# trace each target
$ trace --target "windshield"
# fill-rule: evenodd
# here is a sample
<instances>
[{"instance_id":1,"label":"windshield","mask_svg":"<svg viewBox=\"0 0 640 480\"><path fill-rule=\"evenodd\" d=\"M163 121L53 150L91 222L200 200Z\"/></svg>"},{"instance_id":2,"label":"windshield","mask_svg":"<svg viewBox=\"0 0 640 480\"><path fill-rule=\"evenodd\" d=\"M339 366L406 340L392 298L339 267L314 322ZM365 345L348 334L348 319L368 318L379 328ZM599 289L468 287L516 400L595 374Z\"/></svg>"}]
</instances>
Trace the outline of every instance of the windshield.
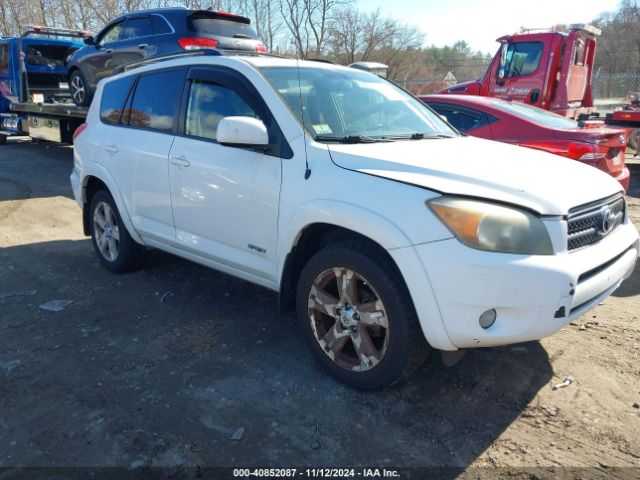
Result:
<instances>
[{"instance_id":1,"label":"windshield","mask_svg":"<svg viewBox=\"0 0 640 480\"><path fill-rule=\"evenodd\" d=\"M435 136L458 136L457 132L450 127L436 114L419 101L388 81L369 73L352 69L346 70L306 67L263 67L261 70L313 138L319 141L358 139L377 140L411 138L416 139Z\"/></svg>"},{"instance_id":2,"label":"windshield","mask_svg":"<svg viewBox=\"0 0 640 480\"><path fill-rule=\"evenodd\" d=\"M497 102L493 105L499 109L517 116L526 120L529 120L541 125L554 128L565 129L573 129L578 128L578 122L540 108L517 102Z\"/></svg>"}]
</instances>

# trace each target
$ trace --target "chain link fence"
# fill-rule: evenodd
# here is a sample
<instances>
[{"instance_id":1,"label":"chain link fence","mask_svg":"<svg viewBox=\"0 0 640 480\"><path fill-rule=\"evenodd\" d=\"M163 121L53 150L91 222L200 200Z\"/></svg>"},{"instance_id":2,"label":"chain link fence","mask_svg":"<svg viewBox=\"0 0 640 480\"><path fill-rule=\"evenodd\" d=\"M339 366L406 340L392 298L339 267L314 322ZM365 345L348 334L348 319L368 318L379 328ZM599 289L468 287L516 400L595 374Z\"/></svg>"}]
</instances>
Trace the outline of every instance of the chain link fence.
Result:
<instances>
[{"instance_id":1,"label":"chain link fence","mask_svg":"<svg viewBox=\"0 0 640 480\"><path fill-rule=\"evenodd\" d=\"M593 75L592 80L592 90L595 99L620 99L625 101L630 100L636 97L640 94L640 73L605 73L599 72Z\"/></svg>"}]
</instances>

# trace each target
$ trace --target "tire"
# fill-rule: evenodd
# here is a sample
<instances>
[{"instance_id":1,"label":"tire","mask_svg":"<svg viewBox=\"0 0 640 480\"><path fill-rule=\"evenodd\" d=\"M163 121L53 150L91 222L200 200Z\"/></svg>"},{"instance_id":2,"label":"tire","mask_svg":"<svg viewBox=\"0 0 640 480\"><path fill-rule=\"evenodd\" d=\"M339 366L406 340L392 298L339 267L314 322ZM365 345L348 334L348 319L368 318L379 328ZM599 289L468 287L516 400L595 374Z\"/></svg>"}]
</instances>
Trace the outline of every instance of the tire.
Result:
<instances>
[{"instance_id":1,"label":"tire","mask_svg":"<svg viewBox=\"0 0 640 480\"><path fill-rule=\"evenodd\" d=\"M69 77L69 86L73 101L78 106L89 106L94 92L90 92L89 88L84 76L80 70L74 70Z\"/></svg>"},{"instance_id":2,"label":"tire","mask_svg":"<svg viewBox=\"0 0 640 480\"><path fill-rule=\"evenodd\" d=\"M135 242L126 229L112 197L106 190L97 191L91 201L89 213L90 229L93 246L100 261L106 268L113 272L120 273L137 270L143 265L146 258L146 251L145 247Z\"/></svg>"},{"instance_id":3,"label":"tire","mask_svg":"<svg viewBox=\"0 0 640 480\"><path fill-rule=\"evenodd\" d=\"M406 378L423 363L427 356L429 348L421 330L413 304L403 279L395 264L382 249L363 241L345 241L330 246L316 253L303 268L297 287L296 310L298 320L317 360L336 378L347 385L360 389L377 389L394 384ZM338 284L347 285L341 291Z\"/></svg>"},{"instance_id":4,"label":"tire","mask_svg":"<svg viewBox=\"0 0 640 480\"><path fill-rule=\"evenodd\" d=\"M629 147L637 151L640 144L640 129L634 129L630 131L628 139L628 147Z\"/></svg>"}]
</instances>

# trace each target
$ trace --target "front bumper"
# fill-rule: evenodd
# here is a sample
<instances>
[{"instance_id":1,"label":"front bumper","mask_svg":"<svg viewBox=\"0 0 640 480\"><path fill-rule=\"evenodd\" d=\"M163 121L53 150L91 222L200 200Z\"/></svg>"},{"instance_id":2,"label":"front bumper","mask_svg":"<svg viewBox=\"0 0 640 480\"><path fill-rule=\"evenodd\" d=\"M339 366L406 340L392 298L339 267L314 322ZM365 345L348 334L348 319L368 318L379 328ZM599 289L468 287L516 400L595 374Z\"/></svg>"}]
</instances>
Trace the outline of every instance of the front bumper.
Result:
<instances>
[{"instance_id":1,"label":"front bumper","mask_svg":"<svg viewBox=\"0 0 640 480\"><path fill-rule=\"evenodd\" d=\"M633 271L640 248L637 229L628 221L599 243L570 253L564 252L549 256L530 256L485 252L466 247L454 239L415 246L417 252L431 287L446 334L453 345L458 348L493 346L536 340L554 333L574 319L584 314L613 292ZM478 323L479 316L488 309L496 309L497 319L491 327L484 329ZM427 319L418 302L416 306L425 334L429 340L429 323L434 319Z\"/></svg>"},{"instance_id":2,"label":"front bumper","mask_svg":"<svg viewBox=\"0 0 640 480\"><path fill-rule=\"evenodd\" d=\"M628 189L630 181L630 172L627 166L625 166L618 175L613 178L618 181L621 185L623 187L625 194L628 190Z\"/></svg>"}]
</instances>

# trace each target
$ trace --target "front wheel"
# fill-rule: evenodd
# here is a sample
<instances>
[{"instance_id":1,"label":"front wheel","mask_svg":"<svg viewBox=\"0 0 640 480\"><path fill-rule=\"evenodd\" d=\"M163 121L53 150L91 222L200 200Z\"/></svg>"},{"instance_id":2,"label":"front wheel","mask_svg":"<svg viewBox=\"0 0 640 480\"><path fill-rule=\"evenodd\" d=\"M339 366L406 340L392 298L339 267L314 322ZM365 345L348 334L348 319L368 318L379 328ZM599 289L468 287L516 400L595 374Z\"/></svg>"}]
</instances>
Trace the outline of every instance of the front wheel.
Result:
<instances>
[{"instance_id":1,"label":"front wheel","mask_svg":"<svg viewBox=\"0 0 640 480\"><path fill-rule=\"evenodd\" d=\"M297 316L318 360L332 375L348 385L362 389L375 389L393 384L406 377L423 363L429 348L421 331L412 301L397 267L385 252L365 242L352 241L341 243L325 248L312 257L302 271L297 290Z\"/></svg>"},{"instance_id":2,"label":"front wheel","mask_svg":"<svg viewBox=\"0 0 640 480\"><path fill-rule=\"evenodd\" d=\"M135 242L126 229L112 197L106 190L100 190L93 196L90 207L91 236L94 248L102 264L111 271L118 273L135 270L142 266L146 257L145 247Z\"/></svg>"}]
</instances>

